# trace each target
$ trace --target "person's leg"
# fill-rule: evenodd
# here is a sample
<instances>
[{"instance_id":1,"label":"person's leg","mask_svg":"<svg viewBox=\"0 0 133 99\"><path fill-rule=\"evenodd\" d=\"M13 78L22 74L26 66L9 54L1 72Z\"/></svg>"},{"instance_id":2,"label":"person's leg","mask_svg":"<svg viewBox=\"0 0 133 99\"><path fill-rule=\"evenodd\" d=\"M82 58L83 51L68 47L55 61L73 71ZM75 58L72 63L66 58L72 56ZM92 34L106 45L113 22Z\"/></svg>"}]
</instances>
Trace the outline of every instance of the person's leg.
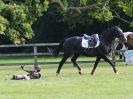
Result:
<instances>
[{"instance_id":1,"label":"person's leg","mask_svg":"<svg viewBox=\"0 0 133 99\"><path fill-rule=\"evenodd\" d=\"M24 75L13 75L12 79L15 80L21 80L25 78Z\"/></svg>"}]
</instances>

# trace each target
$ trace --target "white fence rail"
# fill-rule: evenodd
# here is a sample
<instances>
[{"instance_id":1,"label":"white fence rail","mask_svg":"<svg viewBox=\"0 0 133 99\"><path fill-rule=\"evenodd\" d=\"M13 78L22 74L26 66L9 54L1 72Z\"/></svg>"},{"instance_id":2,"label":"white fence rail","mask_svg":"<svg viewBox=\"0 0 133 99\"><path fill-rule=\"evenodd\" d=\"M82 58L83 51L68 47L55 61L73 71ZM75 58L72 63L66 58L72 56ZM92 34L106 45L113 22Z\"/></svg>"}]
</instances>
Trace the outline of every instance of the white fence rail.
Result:
<instances>
[{"instance_id":1,"label":"white fence rail","mask_svg":"<svg viewBox=\"0 0 133 99\"><path fill-rule=\"evenodd\" d=\"M32 62L26 63L28 62L22 63L23 62L15 63L0 63L0 66L7 66L22 65L30 65L34 64L34 65L38 63L39 64L55 64L59 62L38 62L38 56L42 56L43 54L43 56L47 55L51 55L47 52L48 53L44 52L46 53L39 53L38 51L38 47L51 47L59 45L59 43L40 43L42 44L38 43L40 44L30 44L16 45L0 45L0 49L3 48L9 48L24 47L32 47L33 48L33 52L31 53L18 53L4 54L0 54L0 57L12 57L17 56L15 57L20 56L20 57L23 56L33 56L34 58L34 62ZM115 50L113 46L114 51L113 49L112 54L112 61L114 62L119 61L123 61L121 60L115 60ZM83 63L88 62L93 62L95 61L78 61L82 63L83 62ZM69 63L71 62L66 62Z\"/></svg>"},{"instance_id":2,"label":"white fence rail","mask_svg":"<svg viewBox=\"0 0 133 99\"><path fill-rule=\"evenodd\" d=\"M45 47L56 46L60 43L44 43L46 44L43 43L39 44L41 43L37 44L30 44L16 45L0 45L0 48L11 48L26 47L32 47L33 48L33 52L31 53L18 53L4 54L0 54L0 57L10 57L17 56L15 57L20 56L20 57L23 56L33 56L34 58L34 62L32 63L33 62L27 63L26 62L24 63L19 62L21 63L0 63L0 66L5 66L20 65L29 65L34 64L34 65L38 63L40 64L44 64L46 62L40 62L36 61L38 60L37 56L47 55L51 55L48 53L38 53L38 52L37 48L40 47Z\"/></svg>"}]
</instances>

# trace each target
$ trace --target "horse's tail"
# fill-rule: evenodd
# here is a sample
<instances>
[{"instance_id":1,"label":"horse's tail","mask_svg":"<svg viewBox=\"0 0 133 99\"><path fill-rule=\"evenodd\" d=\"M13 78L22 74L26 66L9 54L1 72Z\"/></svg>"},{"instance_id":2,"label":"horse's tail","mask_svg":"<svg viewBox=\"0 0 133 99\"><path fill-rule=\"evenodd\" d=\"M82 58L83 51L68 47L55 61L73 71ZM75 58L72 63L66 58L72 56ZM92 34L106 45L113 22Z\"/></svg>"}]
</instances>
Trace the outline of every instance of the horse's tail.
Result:
<instances>
[{"instance_id":1,"label":"horse's tail","mask_svg":"<svg viewBox=\"0 0 133 99\"><path fill-rule=\"evenodd\" d=\"M59 55L59 51L60 51L65 41L64 39L62 42L60 42L59 46L55 49L47 48L49 52L50 52L52 56L57 57Z\"/></svg>"}]
</instances>

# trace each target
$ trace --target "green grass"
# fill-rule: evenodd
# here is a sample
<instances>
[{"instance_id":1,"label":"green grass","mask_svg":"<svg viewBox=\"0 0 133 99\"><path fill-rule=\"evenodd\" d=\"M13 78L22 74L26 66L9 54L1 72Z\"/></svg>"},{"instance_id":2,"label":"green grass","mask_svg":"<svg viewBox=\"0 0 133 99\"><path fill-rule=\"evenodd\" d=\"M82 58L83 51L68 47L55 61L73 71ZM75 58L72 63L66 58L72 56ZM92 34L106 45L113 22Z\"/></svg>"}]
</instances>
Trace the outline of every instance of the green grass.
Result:
<instances>
[{"instance_id":1,"label":"green grass","mask_svg":"<svg viewBox=\"0 0 133 99\"><path fill-rule=\"evenodd\" d=\"M14 63L25 62L33 62L34 61L34 57L3 57L5 58L1 57L0 58L0 63L12 63L16 62ZM50 61L55 62L59 62L60 61L62 57L55 57L57 58L49 56L45 57L41 56L39 57L38 58L38 62L52 62ZM80 56L77 60L78 61L86 61L84 60L89 61L97 59L94 57L89 58L89 57ZM69 58L68 59L67 61L70 61L71 57ZM116 59L118 59L118 56L116 56ZM111 55L110 58L111 60Z\"/></svg>"},{"instance_id":2,"label":"green grass","mask_svg":"<svg viewBox=\"0 0 133 99\"><path fill-rule=\"evenodd\" d=\"M0 99L133 99L133 65L127 66L126 67L124 63L117 63L117 67L120 74L121 75L118 75L114 74L111 66L107 63L100 63L94 75L92 77L90 74L93 64L89 63L91 64L80 64L83 70L83 74L79 76L77 69L73 68L72 64L65 64L61 71L61 73L59 77L55 76L55 72L57 68L57 64L53 65L42 65L42 69L41 71L42 75L41 79L37 80L31 80L27 81L23 80L19 81L14 80L10 80L13 74L26 74L19 68L21 67L16 66L10 67L12 66L4 67L0 67ZM28 66L25 68L32 68L32 66Z\"/></svg>"},{"instance_id":3,"label":"green grass","mask_svg":"<svg viewBox=\"0 0 133 99\"><path fill-rule=\"evenodd\" d=\"M0 56L0 63L8 63L6 62L10 63L14 63L13 62L17 63L21 61L22 62L33 62L34 61L34 57L8 57L2 58L4 57L1 58ZM49 56L47 57L38 57L38 61L41 62L52 62L50 61L59 62L60 61L62 57L55 57L57 58ZM91 60L95 60L95 57L90 58L81 56L81 57L78 58L77 61L80 60L80 61L85 60L89 60L87 61ZM71 58L70 58L66 61L70 61ZM17 58L17 62L16 60Z\"/></svg>"}]
</instances>

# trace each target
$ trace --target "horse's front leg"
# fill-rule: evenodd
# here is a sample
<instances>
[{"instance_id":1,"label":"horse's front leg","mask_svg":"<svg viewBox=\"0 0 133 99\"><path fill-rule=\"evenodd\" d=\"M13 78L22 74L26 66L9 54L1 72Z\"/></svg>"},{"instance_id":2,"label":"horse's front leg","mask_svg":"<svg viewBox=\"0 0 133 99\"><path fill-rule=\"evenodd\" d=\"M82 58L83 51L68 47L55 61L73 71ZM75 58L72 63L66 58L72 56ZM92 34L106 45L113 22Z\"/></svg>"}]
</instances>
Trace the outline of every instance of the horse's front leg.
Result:
<instances>
[{"instance_id":1,"label":"horse's front leg","mask_svg":"<svg viewBox=\"0 0 133 99\"><path fill-rule=\"evenodd\" d=\"M101 58L99 57L97 57L93 68L91 72L91 75L93 75L95 71L95 69L96 69L99 62Z\"/></svg>"},{"instance_id":2,"label":"horse's front leg","mask_svg":"<svg viewBox=\"0 0 133 99\"><path fill-rule=\"evenodd\" d=\"M116 68L115 69L115 64L114 64L105 56L102 58L111 65L113 69L116 74L119 74Z\"/></svg>"}]
</instances>

